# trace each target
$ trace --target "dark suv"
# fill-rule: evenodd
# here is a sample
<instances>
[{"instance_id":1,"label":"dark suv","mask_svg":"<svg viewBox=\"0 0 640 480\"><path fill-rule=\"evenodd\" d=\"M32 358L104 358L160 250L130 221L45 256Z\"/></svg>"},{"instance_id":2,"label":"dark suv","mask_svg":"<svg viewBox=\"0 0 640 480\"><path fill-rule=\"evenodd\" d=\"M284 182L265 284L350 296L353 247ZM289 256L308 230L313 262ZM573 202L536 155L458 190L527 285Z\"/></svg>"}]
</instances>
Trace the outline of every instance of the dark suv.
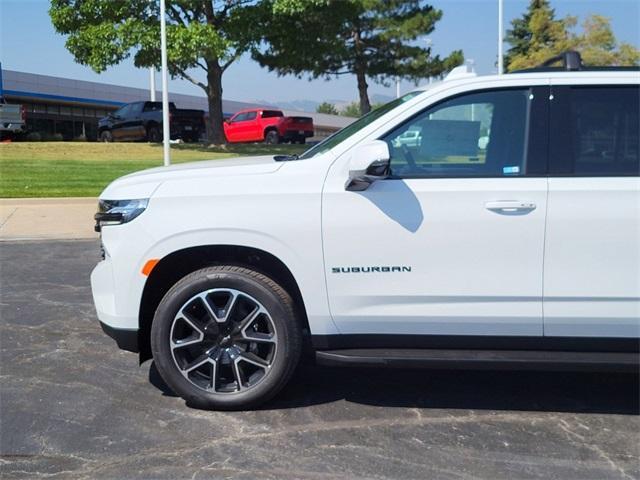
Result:
<instances>
[{"instance_id":1,"label":"dark suv","mask_svg":"<svg viewBox=\"0 0 640 480\"><path fill-rule=\"evenodd\" d=\"M127 104L99 120L99 139L104 142L145 140L151 142L162 142L162 102L142 101ZM185 141L197 141L205 131L204 111L192 109L177 109L174 103L170 101L169 105L170 113L170 135L171 139L181 138Z\"/></svg>"}]
</instances>

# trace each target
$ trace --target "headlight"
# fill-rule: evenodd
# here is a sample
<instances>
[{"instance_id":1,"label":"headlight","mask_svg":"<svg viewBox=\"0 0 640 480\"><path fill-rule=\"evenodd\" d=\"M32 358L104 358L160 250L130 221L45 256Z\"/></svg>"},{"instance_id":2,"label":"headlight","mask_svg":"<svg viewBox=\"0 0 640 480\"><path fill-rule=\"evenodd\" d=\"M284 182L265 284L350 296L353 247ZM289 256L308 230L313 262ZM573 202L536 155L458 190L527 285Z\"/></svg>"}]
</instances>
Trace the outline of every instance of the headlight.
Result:
<instances>
[{"instance_id":1,"label":"headlight","mask_svg":"<svg viewBox=\"0 0 640 480\"><path fill-rule=\"evenodd\" d=\"M116 225L129 222L141 214L146 208L148 204L148 199L134 199L132 200L99 200L98 212L94 217L96 221L95 231L99 232L102 226L109 225Z\"/></svg>"}]
</instances>

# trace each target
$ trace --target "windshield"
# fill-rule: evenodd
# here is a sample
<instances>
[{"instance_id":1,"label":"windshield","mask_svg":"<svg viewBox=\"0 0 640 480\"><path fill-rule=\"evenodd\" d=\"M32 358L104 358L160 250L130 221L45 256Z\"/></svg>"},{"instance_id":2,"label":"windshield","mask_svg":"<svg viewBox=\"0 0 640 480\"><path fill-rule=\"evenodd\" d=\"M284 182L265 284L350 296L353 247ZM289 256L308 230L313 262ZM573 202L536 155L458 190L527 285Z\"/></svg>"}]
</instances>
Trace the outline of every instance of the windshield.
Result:
<instances>
[{"instance_id":1,"label":"windshield","mask_svg":"<svg viewBox=\"0 0 640 480\"><path fill-rule=\"evenodd\" d=\"M331 149L353 135L396 107L404 103L422 93L421 91L413 91L382 106L376 109L371 111L351 124L343 128L308 150L298 158L302 159L306 159L314 157Z\"/></svg>"}]
</instances>

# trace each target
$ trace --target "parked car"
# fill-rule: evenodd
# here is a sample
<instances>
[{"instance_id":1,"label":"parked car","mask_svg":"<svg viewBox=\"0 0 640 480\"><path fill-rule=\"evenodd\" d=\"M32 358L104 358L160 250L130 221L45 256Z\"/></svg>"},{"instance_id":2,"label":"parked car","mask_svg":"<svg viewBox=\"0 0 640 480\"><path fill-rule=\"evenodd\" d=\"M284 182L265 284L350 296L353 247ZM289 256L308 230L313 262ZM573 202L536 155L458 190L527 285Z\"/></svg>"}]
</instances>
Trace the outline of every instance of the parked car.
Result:
<instances>
[{"instance_id":1,"label":"parked car","mask_svg":"<svg viewBox=\"0 0 640 480\"><path fill-rule=\"evenodd\" d=\"M142 140L152 142L161 142L163 137L162 128L162 102L142 101L127 104L99 120L98 129L99 139L104 142L119 141L129 141ZM170 116L170 139L181 139L185 141L198 141L201 135L205 132L204 111L193 109L178 109L173 102L169 102Z\"/></svg>"},{"instance_id":2,"label":"parked car","mask_svg":"<svg viewBox=\"0 0 640 480\"><path fill-rule=\"evenodd\" d=\"M10 104L0 97L0 138L9 138L16 134L21 133L26 129L26 112L24 106L19 104Z\"/></svg>"},{"instance_id":3,"label":"parked car","mask_svg":"<svg viewBox=\"0 0 640 480\"><path fill-rule=\"evenodd\" d=\"M375 110L298 156L267 156L158 168L129 175L113 182L101 193L96 219L104 255L91 274L93 297L103 329L124 349L139 352L141 361L152 357L164 381L192 406L220 409L251 408L273 397L290 379L305 346L322 364L417 367L546 369L552 368L638 369L640 328L640 180L639 139L640 83L637 69L587 69L569 55L562 57L565 66L480 78L458 66L443 82L410 93ZM406 131L421 131L420 145L395 145Z\"/></svg>"},{"instance_id":4,"label":"parked car","mask_svg":"<svg viewBox=\"0 0 640 480\"><path fill-rule=\"evenodd\" d=\"M403 145L407 147L420 147L421 137L420 130L407 130L407 131L398 136L394 141L394 147L402 147Z\"/></svg>"},{"instance_id":5,"label":"parked car","mask_svg":"<svg viewBox=\"0 0 640 480\"><path fill-rule=\"evenodd\" d=\"M250 142L262 142L273 144L287 142L304 144L307 138L314 136L313 118L296 116L288 117L280 110L255 109L246 109L238 112L224 123L224 132L229 143Z\"/></svg>"}]
</instances>

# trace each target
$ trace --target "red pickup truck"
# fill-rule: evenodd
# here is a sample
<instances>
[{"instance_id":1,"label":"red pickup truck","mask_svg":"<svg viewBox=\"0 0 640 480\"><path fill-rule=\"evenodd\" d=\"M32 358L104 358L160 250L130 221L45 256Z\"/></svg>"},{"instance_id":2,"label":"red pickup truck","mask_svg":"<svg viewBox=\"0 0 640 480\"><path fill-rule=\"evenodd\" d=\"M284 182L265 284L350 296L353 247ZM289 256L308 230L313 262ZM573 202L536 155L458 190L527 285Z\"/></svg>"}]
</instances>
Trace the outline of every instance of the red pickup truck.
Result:
<instances>
[{"instance_id":1,"label":"red pickup truck","mask_svg":"<svg viewBox=\"0 0 640 480\"><path fill-rule=\"evenodd\" d=\"M256 109L246 109L238 112L223 124L226 138L229 143L250 142L264 142L270 144L274 144L286 142L297 143L305 143L306 139L314 135L313 119L309 117L286 117L281 110Z\"/></svg>"}]
</instances>

